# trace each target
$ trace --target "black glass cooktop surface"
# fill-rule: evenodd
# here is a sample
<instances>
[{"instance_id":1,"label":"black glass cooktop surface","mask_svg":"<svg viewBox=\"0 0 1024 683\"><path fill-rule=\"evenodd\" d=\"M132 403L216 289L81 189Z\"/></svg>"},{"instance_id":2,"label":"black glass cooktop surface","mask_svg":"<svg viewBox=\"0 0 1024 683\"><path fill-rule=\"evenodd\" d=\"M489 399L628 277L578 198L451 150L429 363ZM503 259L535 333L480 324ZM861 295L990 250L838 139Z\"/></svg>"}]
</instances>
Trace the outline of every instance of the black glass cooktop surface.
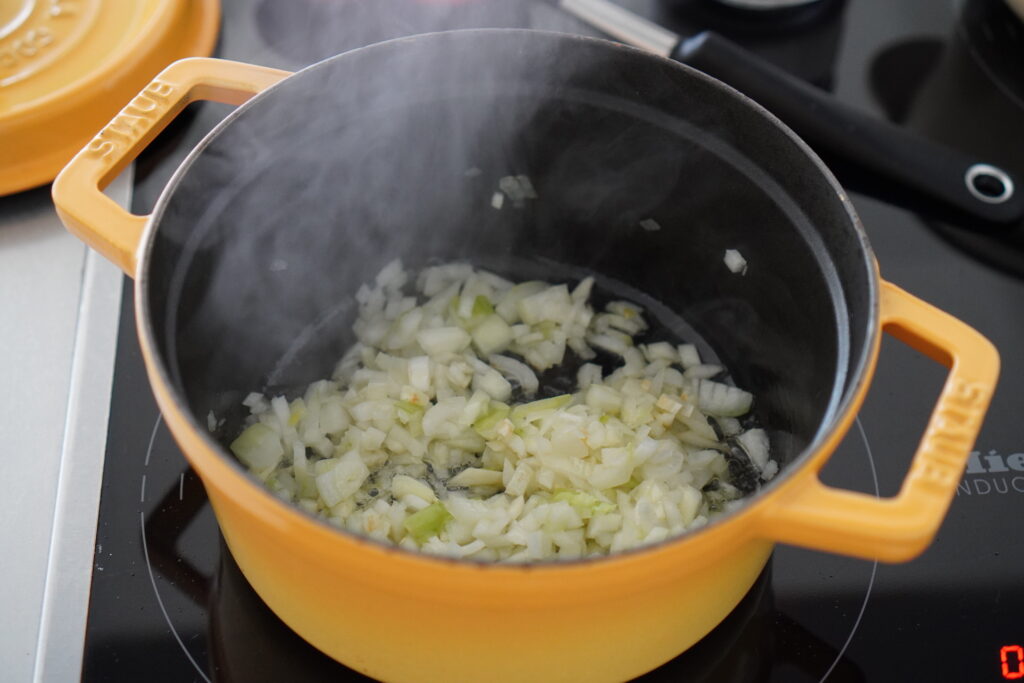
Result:
<instances>
[{"instance_id":1,"label":"black glass cooktop surface","mask_svg":"<svg viewBox=\"0 0 1024 683\"><path fill-rule=\"evenodd\" d=\"M907 564L889 565L780 546L754 588L733 613L698 645L643 679L701 681L999 681L1024 677L1024 429L1020 428L1024 390L1024 284L1005 263L995 263L981 249L966 250L947 233L964 227L937 226L874 199L853 195L886 278L973 325L1003 352L1002 378L974 455L936 541L921 557ZM364 678L315 651L280 622L251 590L224 546L203 489L157 415L135 337L133 304L127 287L122 311L83 668L85 681L338 681ZM897 120L945 143L971 149L971 136L945 136L942 131L987 122L986 113L952 96L934 100L942 115L929 116L927 94L960 87L941 67L963 39L956 6L931 0L822 1L805 11L757 18L722 10L711 0L620 2L681 32L714 27L799 76L834 90L843 100ZM321 0L224 0L224 22L218 56L292 69L355 46L395 36L445 28L519 26L592 33L547 4L512 0L467 0L460 2ZM944 379L944 371L916 352L886 338L875 379L859 419L823 473L828 484L885 496L896 493ZM188 149L228 110L218 105L194 106L158 140L137 164L136 211L146 211Z\"/></svg>"}]
</instances>

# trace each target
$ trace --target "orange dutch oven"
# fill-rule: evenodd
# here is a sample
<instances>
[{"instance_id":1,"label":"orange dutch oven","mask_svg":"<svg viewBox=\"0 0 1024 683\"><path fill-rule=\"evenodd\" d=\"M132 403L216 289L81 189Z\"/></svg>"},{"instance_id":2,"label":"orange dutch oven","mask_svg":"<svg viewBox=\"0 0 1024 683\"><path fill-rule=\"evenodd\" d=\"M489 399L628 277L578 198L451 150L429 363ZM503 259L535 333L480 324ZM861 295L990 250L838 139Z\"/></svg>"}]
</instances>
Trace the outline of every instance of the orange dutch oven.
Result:
<instances>
[{"instance_id":1,"label":"orange dutch oven","mask_svg":"<svg viewBox=\"0 0 1024 683\"><path fill-rule=\"evenodd\" d=\"M998 354L976 330L883 280L850 200L813 152L766 110L723 84L682 65L605 41L532 31L474 30L404 38L343 54L294 74L228 61L189 58L165 69L73 159L53 184L53 198L66 227L134 277L138 332L154 394L181 449L204 483L227 544L252 587L283 621L317 648L358 671L383 680L610 681L631 678L672 658L704 636L732 610L764 567L776 541L891 563L908 560L928 546L945 514L998 379ZM250 390L295 388L326 375L351 341L354 291L396 256L412 268L434 260L466 260L512 277L567 281L594 272L600 290L641 302L660 326L718 355L739 385L754 391L756 418L768 428L780 473L736 511L688 535L608 557L534 564L483 564L415 554L341 531L269 494L223 446L240 424L239 402ZM899 494L883 499L822 485L818 474L851 425L867 391L884 331L950 369ZM190 153L148 216L127 214L100 191L189 102L206 99L240 105ZM540 199L498 212L489 203L499 178L514 172L530 174ZM733 274L721 261L727 248L739 249L749 264L746 275ZM206 428L210 410L227 421L215 435ZM644 218L654 218L661 230L638 228Z\"/></svg>"}]
</instances>

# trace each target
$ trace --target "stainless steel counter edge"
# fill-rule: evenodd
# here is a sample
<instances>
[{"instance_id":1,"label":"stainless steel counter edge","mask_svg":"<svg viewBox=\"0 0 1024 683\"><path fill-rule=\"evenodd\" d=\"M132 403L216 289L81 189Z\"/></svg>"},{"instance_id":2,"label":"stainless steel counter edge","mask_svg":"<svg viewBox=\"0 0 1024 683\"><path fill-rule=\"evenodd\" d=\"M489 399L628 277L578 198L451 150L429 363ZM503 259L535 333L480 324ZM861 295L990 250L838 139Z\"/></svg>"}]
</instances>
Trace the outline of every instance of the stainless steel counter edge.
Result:
<instances>
[{"instance_id":1,"label":"stainless steel counter edge","mask_svg":"<svg viewBox=\"0 0 1024 683\"><path fill-rule=\"evenodd\" d=\"M37 683L80 680L93 565L97 523L108 422L123 279L121 270L90 249L86 255L74 343L68 403L60 461L55 507L35 657L33 680ZM130 167L107 189L107 194L125 208L130 205L132 172Z\"/></svg>"}]
</instances>

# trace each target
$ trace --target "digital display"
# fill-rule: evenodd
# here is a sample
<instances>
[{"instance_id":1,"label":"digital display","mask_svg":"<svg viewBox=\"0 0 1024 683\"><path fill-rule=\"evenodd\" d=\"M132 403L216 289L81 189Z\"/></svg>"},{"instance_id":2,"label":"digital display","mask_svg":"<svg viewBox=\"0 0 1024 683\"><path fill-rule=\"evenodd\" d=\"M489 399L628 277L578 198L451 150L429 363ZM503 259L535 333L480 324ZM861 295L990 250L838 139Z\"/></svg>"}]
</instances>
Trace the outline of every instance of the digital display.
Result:
<instances>
[{"instance_id":1,"label":"digital display","mask_svg":"<svg viewBox=\"0 0 1024 683\"><path fill-rule=\"evenodd\" d=\"M1000 650L1000 657L1001 671L1004 678L1008 680L1015 680L1024 678L1024 648L1020 645L1005 645Z\"/></svg>"}]
</instances>

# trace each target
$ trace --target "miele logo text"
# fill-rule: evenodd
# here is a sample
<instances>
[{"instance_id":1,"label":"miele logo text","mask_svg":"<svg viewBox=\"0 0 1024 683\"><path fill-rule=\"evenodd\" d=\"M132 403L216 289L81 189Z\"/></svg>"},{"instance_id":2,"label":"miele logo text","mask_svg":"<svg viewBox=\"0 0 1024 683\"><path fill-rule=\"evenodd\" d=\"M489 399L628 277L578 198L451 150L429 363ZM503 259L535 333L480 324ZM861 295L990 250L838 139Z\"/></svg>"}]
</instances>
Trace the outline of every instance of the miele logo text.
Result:
<instances>
[{"instance_id":1,"label":"miele logo text","mask_svg":"<svg viewBox=\"0 0 1024 683\"><path fill-rule=\"evenodd\" d=\"M87 154L105 159L137 142L161 115L167 111L173 102L175 88L172 84L156 80L151 83L124 108L86 147Z\"/></svg>"},{"instance_id":2,"label":"miele logo text","mask_svg":"<svg viewBox=\"0 0 1024 683\"><path fill-rule=\"evenodd\" d=\"M991 449L985 456L978 451L971 452L964 475L957 489L957 495L978 495L1017 493L1024 493L1024 453L1015 453L1005 456Z\"/></svg>"}]
</instances>

